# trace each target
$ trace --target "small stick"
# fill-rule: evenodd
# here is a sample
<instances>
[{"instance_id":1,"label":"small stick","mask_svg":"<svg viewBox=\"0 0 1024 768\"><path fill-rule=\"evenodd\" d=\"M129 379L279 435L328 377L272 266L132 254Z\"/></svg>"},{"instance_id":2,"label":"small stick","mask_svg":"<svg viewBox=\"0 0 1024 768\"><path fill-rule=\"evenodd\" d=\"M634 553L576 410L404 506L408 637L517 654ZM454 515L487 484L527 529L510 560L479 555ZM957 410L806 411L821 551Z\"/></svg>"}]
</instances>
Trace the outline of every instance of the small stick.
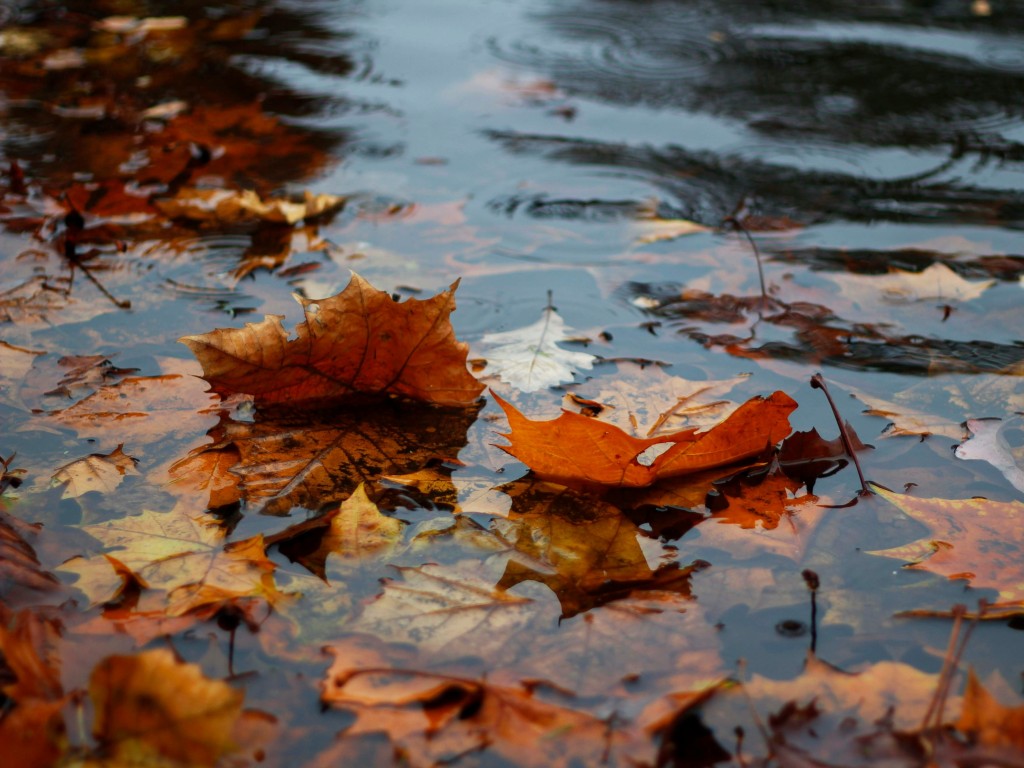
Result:
<instances>
[{"instance_id":1,"label":"small stick","mask_svg":"<svg viewBox=\"0 0 1024 768\"><path fill-rule=\"evenodd\" d=\"M752 248L756 261L761 293L763 301L767 304L772 302L772 299L768 296L760 252L753 238L749 232L733 214L723 220L723 224L730 224L744 235Z\"/></svg>"},{"instance_id":2,"label":"small stick","mask_svg":"<svg viewBox=\"0 0 1024 768\"><path fill-rule=\"evenodd\" d=\"M829 391L826 383L821 373L816 373L811 377L810 384L812 388L822 390L827 399L839 428L840 437L845 450L853 462L859 477L861 485L860 495L869 495L873 493L867 483L844 422L834 401Z\"/></svg>"},{"instance_id":3,"label":"small stick","mask_svg":"<svg viewBox=\"0 0 1024 768\"><path fill-rule=\"evenodd\" d=\"M802 576L810 592L811 600L811 643L810 650L811 654L816 654L817 634L817 611L816 594L820 584L820 580L817 573L809 569L802 570Z\"/></svg>"}]
</instances>

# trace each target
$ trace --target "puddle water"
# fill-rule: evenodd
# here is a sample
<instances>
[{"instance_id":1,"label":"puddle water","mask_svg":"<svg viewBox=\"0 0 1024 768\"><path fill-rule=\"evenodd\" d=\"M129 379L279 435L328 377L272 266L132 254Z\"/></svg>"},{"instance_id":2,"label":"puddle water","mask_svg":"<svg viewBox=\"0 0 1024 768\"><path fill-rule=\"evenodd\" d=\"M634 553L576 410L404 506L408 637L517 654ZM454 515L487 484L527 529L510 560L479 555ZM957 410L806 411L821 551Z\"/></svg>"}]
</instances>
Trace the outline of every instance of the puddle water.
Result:
<instances>
[{"instance_id":1,"label":"puddle water","mask_svg":"<svg viewBox=\"0 0 1024 768\"><path fill-rule=\"evenodd\" d=\"M822 394L809 385L819 370L829 382L843 416L873 449L860 455L868 479L902 493L1005 501L1021 498L999 471L986 462L954 460L964 419L1024 411L1024 18L1016 4L653 1L7 3L0 28L0 458L16 453L20 484L0 507L45 532L35 542L43 567L56 570L69 557L103 548L81 531L145 509L202 512L210 506L227 520L233 542L261 534L282 541L288 525L315 517L354 491L345 467L376 484L383 510L404 523L401 546L386 557L360 562L325 558L311 569L302 539L270 548L277 589L309 598L277 606L261 632L238 632L232 669L254 672L241 681L247 704L278 717L282 730L303 723L305 741L280 741L312 761L347 723L335 713L319 714L317 648L368 635L411 649L417 669L476 679L544 680L598 718L642 716L643 705L666 693L736 673L786 679L800 674L811 637L809 595L802 570L821 576L815 637L818 655L846 669L890 659L933 673L941 667L950 622L895 618L900 610L946 610L998 594L868 554L926 535L926 529L878 497L855 504L825 505L773 531L713 521L713 507L662 496L639 502L544 490L520 480L526 469L492 445L507 428L490 398L479 414L411 419L390 410L378 425L344 419L298 438L291 425L212 408L187 348L175 342L214 329L281 315L286 329L304 318L292 294L320 300L348 284L351 269L395 296L428 298L461 278L454 329L482 358L485 336L538 321L550 297L566 324L587 341L567 345L599 357L592 371L576 374L577 394L596 398L629 370L628 360L692 381L747 376L727 396L737 402L779 389L798 401L795 429L838 433ZM253 190L264 201L286 193L346 197L328 214L290 224L210 214L210 203L171 217L155 203L198 190ZM242 453L241 495L213 501L174 488L175 463L228 436ZM70 497L49 485L57 468L95 451L117 447L138 459L139 474L111 493ZM404 589L464 600L449 584L461 581L487 593L499 586L520 600L447 624L421 623ZM1005 621L982 624L964 659L1019 688L1018 635ZM172 636L175 649L212 676L226 675L227 638L211 621ZM254 456L273 441L297 461L323 460L330 479L303 475L284 488ZM71 412L100 389L132 377L175 376L119 412L115 402ZM788 494L847 504L860 487L852 465ZM383 477L442 460L452 479L443 499ZM489 381L531 417L554 418L562 390L522 393ZM74 365L59 358L96 354L131 374L95 371L53 394ZM71 638L105 600L75 592L77 606L63 609ZM660 220L687 219L701 230L675 238L652 237ZM368 445L403 453L407 463L377 463ZM707 715L723 745L732 738L728 718ZM102 642L102 652L130 652L128 635ZM12 590L11 609L47 603ZM66 686L84 685L94 654ZM756 248L770 299L761 298Z\"/></svg>"}]
</instances>

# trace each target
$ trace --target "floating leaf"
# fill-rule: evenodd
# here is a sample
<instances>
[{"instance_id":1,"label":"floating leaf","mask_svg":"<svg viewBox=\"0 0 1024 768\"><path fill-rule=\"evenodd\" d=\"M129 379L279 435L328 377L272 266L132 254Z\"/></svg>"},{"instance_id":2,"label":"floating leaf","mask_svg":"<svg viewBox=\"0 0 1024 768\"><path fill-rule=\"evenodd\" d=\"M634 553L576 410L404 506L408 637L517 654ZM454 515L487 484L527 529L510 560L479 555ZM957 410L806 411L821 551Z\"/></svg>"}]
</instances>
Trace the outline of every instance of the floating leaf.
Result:
<instances>
[{"instance_id":1,"label":"floating leaf","mask_svg":"<svg viewBox=\"0 0 1024 768\"><path fill-rule=\"evenodd\" d=\"M541 422L529 420L510 404L494 395L507 414L512 431L506 436L512 444L501 448L527 465L541 478L564 484L585 484L606 487L645 487L659 480L726 465L760 454L790 433L788 416L798 405L785 393L777 392L766 398L755 398L744 403L728 419L706 432L688 430L652 438L634 438L613 425L577 414L565 412L555 420ZM646 452L657 445L668 449L645 464Z\"/></svg>"},{"instance_id":2,"label":"floating leaf","mask_svg":"<svg viewBox=\"0 0 1024 768\"><path fill-rule=\"evenodd\" d=\"M296 338L289 339L277 314L240 329L224 329L181 339L202 363L205 378L220 395L243 393L253 396L257 406L309 406L369 396L398 395L440 405L463 406L474 403L483 388L466 369L467 346L456 341L449 317L455 307L453 283L449 290L427 300L410 299L398 304L388 293L377 290L355 273L343 293L317 301L300 298L306 320L295 328Z\"/></svg>"},{"instance_id":3,"label":"floating leaf","mask_svg":"<svg viewBox=\"0 0 1024 768\"><path fill-rule=\"evenodd\" d=\"M110 493L118 488L126 475L139 475L136 469L137 459L124 454L121 444L111 454L93 454L65 465L55 472L51 481L54 486L61 485L65 486L62 498L75 498L91 491Z\"/></svg>"},{"instance_id":4,"label":"floating leaf","mask_svg":"<svg viewBox=\"0 0 1024 768\"><path fill-rule=\"evenodd\" d=\"M1019 419L1006 422L996 419L969 419L965 425L971 435L954 449L954 454L958 459L986 461L1000 471L1009 482L1020 492L1024 494L1024 469L1018 463L1005 437L1005 430L1009 427L1019 427Z\"/></svg>"}]
</instances>

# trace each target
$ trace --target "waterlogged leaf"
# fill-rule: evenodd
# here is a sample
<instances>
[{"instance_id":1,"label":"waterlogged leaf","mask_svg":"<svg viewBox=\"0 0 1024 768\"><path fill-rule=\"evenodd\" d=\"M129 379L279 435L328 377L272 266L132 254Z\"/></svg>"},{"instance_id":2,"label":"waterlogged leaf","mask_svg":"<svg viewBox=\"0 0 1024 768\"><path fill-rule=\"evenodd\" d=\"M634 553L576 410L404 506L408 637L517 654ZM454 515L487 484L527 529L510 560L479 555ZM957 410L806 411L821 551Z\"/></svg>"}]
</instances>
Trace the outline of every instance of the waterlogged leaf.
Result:
<instances>
[{"instance_id":1,"label":"waterlogged leaf","mask_svg":"<svg viewBox=\"0 0 1024 768\"><path fill-rule=\"evenodd\" d=\"M122 451L123 445L119 445L111 454L93 454L70 463L58 469L54 474L51 482L53 486L65 485L62 498L76 498L90 491L109 493L117 489L126 475L139 475L136 467L137 459L127 455Z\"/></svg>"},{"instance_id":2,"label":"waterlogged leaf","mask_svg":"<svg viewBox=\"0 0 1024 768\"><path fill-rule=\"evenodd\" d=\"M706 432L688 430L650 438L636 438L609 424L577 414L565 412L554 421L530 421L511 405L495 395L507 415L512 431L506 436L512 444L501 448L528 466L540 478L564 484L584 484L603 487L646 487L659 480L731 464L762 453L790 433L788 416L798 405L784 392L776 392L767 398L754 398L741 405L729 418ZM646 463L647 451L657 446L668 449Z\"/></svg>"},{"instance_id":3,"label":"waterlogged leaf","mask_svg":"<svg viewBox=\"0 0 1024 768\"><path fill-rule=\"evenodd\" d=\"M119 765L156 765L166 763L194 766L214 766L220 758L236 749L232 739L232 730L240 716L244 692L235 690L226 683L205 677L198 665L178 662L170 650L162 648L143 652L133 656L110 656L97 666L90 677L89 691L95 710L93 734Z\"/></svg>"},{"instance_id":4,"label":"waterlogged leaf","mask_svg":"<svg viewBox=\"0 0 1024 768\"><path fill-rule=\"evenodd\" d=\"M303 220L317 218L338 210L346 203L346 198L327 194L313 194L307 191L300 199L272 198L263 199L253 190L235 191L220 189L203 189L188 188L178 190L175 197L156 200L155 204L168 218L181 218L203 222L213 222L225 224L255 220L291 226Z\"/></svg>"},{"instance_id":5,"label":"waterlogged leaf","mask_svg":"<svg viewBox=\"0 0 1024 768\"><path fill-rule=\"evenodd\" d=\"M331 649L334 660L321 687L321 699L325 704L354 713L357 721L346 730L346 737L383 732L412 766L434 766L447 762L451 756L483 752L510 764L539 767L601 764L636 758L652 745L612 727L603 719L536 697L531 687L500 685L447 675L430 675L414 669L390 668L379 662L369 669L366 659L354 658L347 647ZM567 705L573 703L573 698L563 695Z\"/></svg>"},{"instance_id":6,"label":"waterlogged leaf","mask_svg":"<svg viewBox=\"0 0 1024 768\"><path fill-rule=\"evenodd\" d=\"M179 511L158 512L148 510L138 515L81 528L107 546L109 556L129 570L143 586L168 592L168 615L178 616L200 606L240 597L263 597L272 601L278 596L273 580L274 564L265 557L262 535L235 542L227 542L223 525L215 517L202 515L192 516ZM74 558L61 566L60 571L85 574L94 573L98 567L94 559ZM93 603L108 602L114 595L100 593L88 594ZM98 582L83 578L83 589ZM106 589L113 582L101 583ZM113 571L114 567L108 560L107 564Z\"/></svg>"},{"instance_id":7,"label":"waterlogged leaf","mask_svg":"<svg viewBox=\"0 0 1024 768\"><path fill-rule=\"evenodd\" d=\"M177 374L149 377L128 377L116 384L103 387L82 400L64 409L50 413L48 417L59 424L74 429L81 437L95 439L102 447L114 450L118 444L131 444L134 452L142 454L145 446L172 439L190 439L205 432L209 427L212 418L207 410L213 401L201 379Z\"/></svg>"},{"instance_id":8,"label":"waterlogged leaf","mask_svg":"<svg viewBox=\"0 0 1024 768\"><path fill-rule=\"evenodd\" d=\"M855 390L853 393L855 397L869 407L862 412L866 414L886 419L890 421L880 435L884 437L907 436L916 436L921 439L933 435L958 439L962 438L962 430L958 424L951 420L923 412L903 403L892 402Z\"/></svg>"},{"instance_id":9,"label":"waterlogged leaf","mask_svg":"<svg viewBox=\"0 0 1024 768\"><path fill-rule=\"evenodd\" d=\"M351 629L376 635L392 642L410 642L427 652L451 652L453 646L462 647L462 651L493 658L508 645L523 642L516 638L516 631L531 619L533 600L510 594L493 586L476 569L443 567L429 564L418 568L397 568L402 580L386 580L382 595L368 605Z\"/></svg>"},{"instance_id":10,"label":"waterlogged leaf","mask_svg":"<svg viewBox=\"0 0 1024 768\"><path fill-rule=\"evenodd\" d=\"M1005 430L1009 427L1019 428L1019 419L1003 422L998 419L969 419L965 425L971 435L954 449L954 454L958 459L986 461L1000 471L1009 482L1020 492L1024 494L1024 470L1017 461L1005 437Z\"/></svg>"},{"instance_id":11,"label":"waterlogged leaf","mask_svg":"<svg viewBox=\"0 0 1024 768\"><path fill-rule=\"evenodd\" d=\"M376 396L397 395L441 405L464 406L474 403L483 388L466 369L467 346L456 341L449 317L455 308L454 291L458 284L428 300L411 299L398 304L388 293L377 290L355 273L343 293L318 301L299 298L306 320L295 328L295 338L289 339L279 316L273 315L240 329L221 329L205 334L181 338L201 362L205 378L220 395L243 393L253 396L257 405L297 407Z\"/></svg>"},{"instance_id":12,"label":"waterlogged leaf","mask_svg":"<svg viewBox=\"0 0 1024 768\"><path fill-rule=\"evenodd\" d=\"M637 526L616 507L560 486L548 483L520 481L500 488L514 499L507 521L495 521L495 529L514 546L518 556L510 558L497 587L507 590L524 581L535 581L546 585L559 599L564 618L645 589L672 591L688 596L691 567L683 568L668 562L671 552L643 534Z\"/></svg>"},{"instance_id":13,"label":"waterlogged leaf","mask_svg":"<svg viewBox=\"0 0 1024 768\"><path fill-rule=\"evenodd\" d=\"M33 350L10 344L0 340L0 405L4 405L19 409L25 409L18 395L18 391L23 380L30 370L35 360L46 352Z\"/></svg>"},{"instance_id":14,"label":"waterlogged leaf","mask_svg":"<svg viewBox=\"0 0 1024 768\"><path fill-rule=\"evenodd\" d=\"M380 513L379 507L368 498L364 485L360 484L348 499L337 508L318 518L289 528L267 540L267 545L278 544L285 554L289 554L289 545L295 544L297 539L307 539L311 536L319 536L315 549L308 546L298 546L299 553L293 558L326 582L326 562L331 555L346 560L355 560L388 554L400 538L404 527L404 522Z\"/></svg>"},{"instance_id":15,"label":"waterlogged leaf","mask_svg":"<svg viewBox=\"0 0 1024 768\"><path fill-rule=\"evenodd\" d=\"M619 363L616 375L595 380L588 383L585 389L577 390L577 394L585 394L602 407L595 417L637 437L651 437L685 429L707 429L724 420L737 408L739 404L720 398L746 379L746 375L724 380L694 381L668 375L659 365L642 367L634 363Z\"/></svg>"},{"instance_id":16,"label":"waterlogged leaf","mask_svg":"<svg viewBox=\"0 0 1024 768\"><path fill-rule=\"evenodd\" d=\"M979 298L984 291L996 283L995 279L972 281L962 278L947 265L941 262L935 262L921 272L911 272L895 268L886 275L871 276L852 274L832 275L840 285L841 293L854 301L864 301L873 306L876 302L874 297L879 296L890 302L902 302L936 300L947 302L968 301Z\"/></svg>"},{"instance_id":17,"label":"waterlogged leaf","mask_svg":"<svg viewBox=\"0 0 1024 768\"><path fill-rule=\"evenodd\" d=\"M929 571L957 580L967 580L974 588L990 588L998 591L1000 603L1024 603L1024 563L1020 557L1020 533L1024 527L1024 502L999 502L980 498L959 500L936 498L917 498L904 494L897 494L874 485L875 492L893 504L902 512L929 528L929 535L901 546L867 552L871 554L907 561L907 568Z\"/></svg>"},{"instance_id":18,"label":"waterlogged leaf","mask_svg":"<svg viewBox=\"0 0 1024 768\"><path fill-rule=\"evenodd\" d=\"M524 328L498 333L486 334L481 341L487 363L480 376L496 376L512 386L524 392L532 392L573 380L574 372L592 369L595 356L586 353L563 349L556 343L572 339L570 331L559 314L553 308L546 308L538 322Z\"/></svg>"},{"instance_id":19,"label":"waterlogged leaf","mask_svg":"<svg viewBox=\"0 0 1024 768\"><path fill-rule=\"evenodd\" d=\"M258 414L254 423L225 421L222 426L221 440L215 450L236 450L241 461L229 470L236 479L241 499L251 508L265 514L287 514L294 506L317 510L348 497L360 483L375 480L385 474L417 471L435 459L456 455L465 444L467 431L476 417L476 408L449 409L412 407L404 403L383 403L370 410L339 410L312 418L307 413L271 419Z\"/></svg>"},{"instance_id":20,"label":"waterlogged leaf","mask_svg":"<svg viewBox=\"0 0 1024 768\"><path fill-rule=\"evenodd\" d=\"M634 226L639 233L636 238L636 242L642 244L673 240L687 235L713 231L709 227L684 219L666 219L655 216L640 219Z\"/></svg>"},{"instance_id":21,"label":"waterlogged leaf","mask_svg":"<svg viewBox=\"0 0 1024 768\"><path fill-rule=\"evenodd\" d=\"M41 530L41 526L27 523L5 511L2 500L0 502L0 597L6 594L14 587L22 587L37 590L53 590L57 585L57 580L42 567L31 543Z\"/></svg>"}]
</instances>

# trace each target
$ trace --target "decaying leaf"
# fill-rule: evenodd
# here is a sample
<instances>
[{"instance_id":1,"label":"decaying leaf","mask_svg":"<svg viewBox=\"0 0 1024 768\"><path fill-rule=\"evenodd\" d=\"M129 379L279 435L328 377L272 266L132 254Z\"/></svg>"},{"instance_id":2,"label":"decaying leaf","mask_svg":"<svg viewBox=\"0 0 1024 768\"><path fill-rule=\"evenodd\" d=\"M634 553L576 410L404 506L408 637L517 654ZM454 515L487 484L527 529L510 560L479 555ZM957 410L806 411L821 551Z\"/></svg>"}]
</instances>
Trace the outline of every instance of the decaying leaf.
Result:
<instances>
[{"instance_id":1,"label":"decaying leaf","mask_svg":"<svg viewBox=\"0 0 1024 768\"><path fill-rule=\"evenodd\" d=\"M402 580L387 580L383 595L367 607L352 629L377 635L393 642L413 642L426 651L440 651L471 636L474 642L465 649L485 657L511 642L516 644L515 630L529 620L531 599L511 594L496 588L471 570L446 568L433 565L425 565L419 568L398 568Z\"/></svg>"},{"instance_id":2,"label":"decaying leaf","mask_svg":"<svg viewBox=\"0 0 1024 768\"><path fill-rule=\"evenodd\" d=\"M842 293L855 301L862 296L874 297L879 295L891 302L938 300L949 302L975 300L987 289L995 284L995 279L970 281L961 277L944 263L936 262L919 273L896 269L885 275L874 276L851 274L843 274L838 280Z\"/></svg>"},{"instance_id":3,"label":"decaying leaf","mask_svg":"<svg viewBox=\"0 0 1024 768\"><path fill-rule=\"evenodd\" d=\"M1019 428L1019 419L1004 422L999 419L970 419L964 424L971 435L954 449L954 454L958 459L986 461L1000 471L1009 482L1020 492L1024 494L1024 469L1018 463L1005 437L1004 430L1010 427Z\"/></svg>"},{"instance_id":4,"label":"decaying leaf","mask_svg":"<svg viewBox=\"0 0 1024 768\"><path fill-rule=\"evenodd\" d=\"M1001 603L1018 603L1024 601L1024 566L1019 555L1020 545L1019 535L1024 521L1024 502L998 502L980 498L959 500L936 498L917 498L904 494L898 494L874 485L875 492L892 503L903 513L928 527L929 535L905 545L868 553L907 561L907 568L929 571L954 579L965 579L976 588L990 588L998 591Z\"/></svg>"},{"instance_id":5,"label":"decaying leaf","mask_svg":"<svg viewBox=\"0 0 1024 768\"><path fill-rule=\"evenodd\" d=\"M327 194L314 194L306 191L301 199L277 198L263 199L253 190L233 191L222 189L204 189L189 188L178 190L174 197L155 200L155 204L168 218L182 218L204 222L227 224L256 219L270 223L293 225L303 220L316 218L339 210L346 203L346 198Z\"/></svg>"},{"instance_id":6,"label":"decaying leaf","mask_svg":"<svg viewBox=\"0 0 1024 768\"><path fill-rule=\"evenodd\" d=\"M206 431L214 419L207 410L212 400L202 380L177 374L149 377L128 377L113 385L104 386L84 399L64 409L53 412L48 416L60 424L75 429L80 436L95 439L100 446L113 450L120 444L131 444L134 453L141 455L145 446L169 439L190 439Z\"/></svg>"},{"instance_id":7,"label":"decaying leaf","mask_svg":"<svg viewBox=\"0 0 1024 768\"><path fill-rule=\"evenodd\" d=\"M506 436L512 444L501 448L530 467L538 477L564 484L585 484L603 487L646 487L659 480L733 463L760 454L790 433L788 415L798 406L786 393L776 392L767 398L754 398L741 405L728 419L706 432L688 430L651 438L635 438L612 425L577 414L565 412L555 420L542 422L529 420L510 404L494 395L507 414L512 431ZM642 463L647 451L657 446L668 448L650 462Z\"/></svg>"},{"instance_id":8,"label":"decaying leaf","mask_svg":"<svg viewBox=\"0 0 1024 768\"><path fill-rule=\"evenodd\" d=\"M881 433L882 437L909 436L917 436L923 439L931 435L935 435L958 439L962 436L962 429L952 420L922 412L906 404L892 402L855 390L853 395L869 407L863 413L887 419L889 423Z\"/></svg>"},{"instance_id":9,"label":"decaying leaf","mask_svg":"<svg viewBox=\"0 0 1024 768\"><path fill-rule=\"evenodd\" d=\"M5 405L19 409L24 407L17 393L22 381L31 368L36 358L46 353L21 347L0 340L0 405Z\"/></svg>"},{"instance_id":10,"label":"decaying leaf","mask_svg":"<svg viewBox=\"0 0 1024 768\"><path fill-rule=\"evenodd\" d=\"M15 586L38 590L51 590L57 586L57 581L49 572L42 568L35 551L30 541L38 534L41 526L29 524L6 512L0 501L0 598Z\"/></svg>"},{"instance_id":11,"label":"decaying leaf","mask_svg":"<svg viewBox=\"0 0 1024 768\"><path fill-rule=\"evenodd\" d=\"M110 493L118 488L126 475L138 475L136 468L137 460L123 452L121 443L111 454L93 454L65 465L55 472L51 481L54 486L61 485L65 486L62 498L75 498L91 491Z\"/></svg>"},{"instance_id":12,"label":"decaying leaf","mask_svg":"<svg viewBox=\"0 0 1024 768\"><path fill-rule=\"evenodd\" d=\"M457 283L429 300L409 299L401 304L355 274L342 294L316 301L300 298L306 318L295 330L296 338L290 339L276 314L240 329L224 329L181 339L202 363L205 378L220 395L243 393L253 396L257 406L305 406L377 396L396 395L442 405L465 406L473 403L483 389L466 368L467 346L456 341L449 317L455 308L454 293Z\"/></svg>"},{"instance_id":13,"label":"decaying leaf","mask_svg":"<svg viewBox=\"0 0 1024 768\"><path fill-rule=\"evenodd\" d=\"M720 398L748 377L740 376L731 379L707 381L694 381L668 375L661 366L643 366L620 361L616 375L590 381L583 392L604 408L595 416L602 421L613 424L629 434L643 438L666 434L683 429L707 429L724 420L738 407L737 403Z\"/></svg>"},{"instance_id":14,"label":"decaying leaf","mask_svg":"<svg viewBox=\"0 0 1024 768\"><path fill-rule=\"evenodd\" d=\"M594 716L539 698L529 687L497 685L478 680L423 673L419 670L382 667L369 668L340 648L333 652L334 661L322 685L321 698L325 704L355 713L357 720L346 732L346 736L373 733L385 733L396 749L401 749L412 766L434 766L447 762L450 756L483 752L517 765L540 767L601 764L641 755L645 746L639 739L632 744L627 735Z\"/></svg>"},{"instance_id":15,"label":"decaying leaf","mask_svg":"<svg viewBox=\"0 0 1024 768\"><path fill-rule=\"evenodd\" d=\"M533 392L570 381L577 370L590 370L596 357L587 353L563 349L556 344L571 339L570 331L561 316L549 306L544 311L541 318L530 326L510 331L486 334L481 340L487 364L480 376L496 376L522 392Z\"/></svg>"},{"instance_id":16,"label":"decaying leaf","mask_svg":"<svg viewBox=\"0 0 1024 768\"><path fill-rule=\"evenodd\" d=\"M272 576L274 565L265 557L263 535L228 543L221 522L211 516L191 516L180 511L158 512L146 510L140 515L82 527L109 548L109 555L131 572L143 586L168 592L168 615L179 615L200 606L233 598L249 596L274 599L277 595ZM60 570L75 573L90 572L95 569L90 559L74 558L61 566ZM88 596L95 604L112 599L112 594L95 593ZM83 588L96 583L85 579Z\"/></svg>"},{"instance_id":17,"label":"decaying leaf","mask_svg":"<svg viewBox=\"0 0 1024 768\"><path fill-rule=\"evenodd\" d=\"M245 692L234 690L226 683L205 677L198 665L179 663L169 649L154 649L131 656L111 656L99 664L91 675L89 689L95 710L94 735L115 757L120 765L160 764L164 761L193 766L214 766L222 756L237 749L232 740L232 729L240 715Z\"/></svg>"},{"instance_id":18,"label":"decaying leaf","mask_svg":"<svg viewBox=\"0 0 1024 768\"><path fill-rule=\"evenodd\" d=\"M293 526L267 539L267 546L277 544L285 554L290 554L288 547L303 539L294 558L317 576L326 581L326 561L331 555L350 560L386 554L397 542L405 525L400 520L383 514L367 495L364 484L360 484L352 494L337 508L318 518ZM304 542L311 537L318 537L315 548Z\"/></svg>"}]
</instances>

